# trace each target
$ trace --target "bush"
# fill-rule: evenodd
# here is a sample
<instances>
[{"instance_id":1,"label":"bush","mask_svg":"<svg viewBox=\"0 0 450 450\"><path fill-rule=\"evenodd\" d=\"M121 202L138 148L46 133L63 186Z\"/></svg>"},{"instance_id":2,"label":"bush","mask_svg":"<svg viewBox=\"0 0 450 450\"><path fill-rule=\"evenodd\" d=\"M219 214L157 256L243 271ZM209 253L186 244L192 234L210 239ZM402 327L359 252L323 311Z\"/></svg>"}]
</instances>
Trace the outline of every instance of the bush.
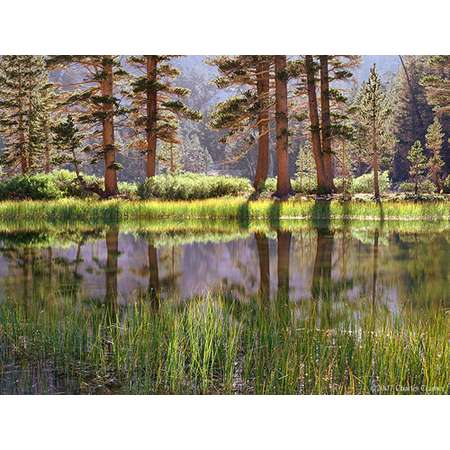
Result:
<instances>
[{"instance_id":1,"label":"bush","mask_svg":"<svg viewBox=\"0 0 450 450\"><path fill-rule=\"evenodd\" d=\"M188 173L177 175L160 175L152 177L138 186L138 194L141 199L150 199L155 198L169 200L192 200L228 196L247 195L254 191L249 179L226 176L211 176Z\"/></svg>"},{"instance_id":2,"label":"bush","mask_svg":"<svg viewBox=\"0 0 450 450\"><path fill-rule=\"evenodd\" d=\"M0 182L0 200L20 200L24 199L37 200L55 200L63 197L63 193L56 183L54 178L50 175L44 174L37 174L39 175L21 176L16 176Z\"/></svg>"},{"instance_id":3,"label":"bush","mask_svg":"<svg viewBox=\"0 0 450 450\"><path fill-rule=\"evenodd\" d=\"M305 194L313 194L316 192L317 188L317 183L316 178L303 178L301 182L301 184L298 178L295 179L291 182L292 188L296 193Z\"/></svg>"},{"instance_id":4,"label":"bush","mask_svg":"<svg viewBox=\"0 0 450 450\"><path fill-rule=\"evenodd\" d=\"M358 177L354 178L351 185L351 193L368 193L370 194L374 192L373 179L373 173L371 172ZM386 170L385 172L380 172L379 176L379 180L380 194L388 190L390 185L388 173Z\"/></svg>"},{"instance_id":5,"label":"bush","mask_svg":"<svg viewBox=\"0 0 450 450\"><path fill-rule=\"evenodd\" d=\"M429 180L424 180L423 182L419 183L418 188L418 192L421 193L434 193L436 190L436 186ZM398 188L400 192L410 193L414 193L415 189L415 184L411 182L404 182L399 185L399 188Z\"/></svg>"},{"instance_id":6,"label":"bush","mask_svg":"<svg viewBox=\"0 0 450 450\"><path fill-rule=\"evenodd\" d=\"M448 175L444 181L443 184L443 192L447 194L450 194L450 175Z\"/></svg>"}]
</instances>

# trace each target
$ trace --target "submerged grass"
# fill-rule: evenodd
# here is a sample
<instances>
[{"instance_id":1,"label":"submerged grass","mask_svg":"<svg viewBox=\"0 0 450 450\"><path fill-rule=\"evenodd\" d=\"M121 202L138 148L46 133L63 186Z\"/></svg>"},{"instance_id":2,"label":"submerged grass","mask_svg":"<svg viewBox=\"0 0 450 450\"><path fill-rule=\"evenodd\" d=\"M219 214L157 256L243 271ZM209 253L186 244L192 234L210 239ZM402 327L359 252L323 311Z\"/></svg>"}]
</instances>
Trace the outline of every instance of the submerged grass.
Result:
<instances>
[{"instance_id":1,"label":"submerged grass","mask_svg":"<svg viewBox=\"0 0 450 450\"><path fill-rule=\"evenodd\" d=\"M114 223L132 221L146 221L150 219L201 219L216 220L232 219L244 224L251 220L266 220L275 223L281 219L334 220L356 219L363 220L450 220L450 203L446 201L417 203L388 201L379 204L374 202L342 202L335 200L328 202L308 200L293 200L282 202L267 200L249 201L237 198L224 198L193 201L127 201L121 200L99 201L69 199L54 201L38 201L0 202L0 223L14 222L25 223L34 221L67 222Z\"/></svg>"},{"instance_id":2,"label":"submerged grass","mask_svg":"<svg viewBox=\"0 0 450 450\"><path fill-rule=\"evenodd\" d=\"M144 302L120 308L114 305L95 306L77 305L64 298L44 306L38 302L30 304L4 302L0 307L0 348L3 352L0 379L6 379L8 370L14 371L15 384L6 386L0 382L3 392L30 392L38 386L39 392L53 392L56 379L62 392L87 393L199 393L312 394L419 393L448 394L449 362L446 313L440 311L394 316L381 309L341 314L331 327L326 305L314 302L302 307L280 300L271 304L241 304L219 296L214 298L195 299L185 304Z\"/></svg>"}]
</instances>

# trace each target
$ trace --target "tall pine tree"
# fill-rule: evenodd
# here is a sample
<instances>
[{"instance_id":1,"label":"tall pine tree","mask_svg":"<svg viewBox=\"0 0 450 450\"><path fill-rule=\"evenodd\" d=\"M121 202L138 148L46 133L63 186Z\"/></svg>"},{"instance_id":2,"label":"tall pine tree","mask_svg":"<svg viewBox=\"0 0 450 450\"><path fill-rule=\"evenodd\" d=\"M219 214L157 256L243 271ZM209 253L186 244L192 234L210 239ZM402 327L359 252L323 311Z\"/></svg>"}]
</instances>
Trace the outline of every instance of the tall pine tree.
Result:
<instances>
[{"instance_id":1,"label":"tall pine tree","mask_svg":"<svg viewBox=\"0 0 450 450\"><path fill-rule=\"evenodd\" d=\"M125 114L125 109L120 104L120 98L116 87L117 83L125 74L121 66L119 57L107 55L99 56L69 55L67 56L57 56L49 58L49 65L53 70L66 71L72 71L78 75L77 79L65 93L63 104L69 113L71 113L76 123L82 125L84 133L88 136L89 152L93 164L102 159L104 167L104 189L102 195L106 197L118 195L118 179L117 172L121 167L116 161L116 153L114 121L116 117Z\"/></svg>"},{"instance_id":2,"label":"tall pine tree","mask_svg":"<svg viewBox=\"0 0 450 450\"><path fill-rule=\"evenodd\" d=\"M3 163L12 172L19 170L23 174L42 169L42 161L49 161L51 103L50 98L51 86L48 81L48 75L44 56L1 56L0 61L0 129L5 147L2 157ZM48 169L47 163L44 169Z\"/></svg>"},{"instance_id":3,"label":"tall pine tree","mask_svg":"<svg viewBox=\"0 0 450 450\"><path fill-rule=\"evenodd\" d=\"M146 155L146 177L153 177L156 173L157 140L172 144L180 144L178 134L179 122L182 118L198 121L202 118L201 113L188 107L182 99L190 94L189 89L177 86L174 82L181 72L171 64L173 56L158 55L131 56L126 61L131 67L130 74L132 79L131 84L131 90L128 94L131 100L131 106L130 117L132 122L131 127L134 131L134 139L132 145Z\"/></svg>"},{"instance_id":4,"label":"tall pine tree","mask_svg":"<svg viewBox=\"0 0 450 450\"><path fill-rule=\"evenodd\" d=\"M273 58L266 56L239 55L237 56L222 56L211 58L208 63L217 67L219 75L214 81L217 86L222 89L238 89L238 93L217 104L211 116L211 126L215 129L227 130L227 134L224 139L227 143L232 143L238 140L243 143L242 148L234 158L241 158L253 148L256 134L257 146L257 156L254 186L257 191L261 190L268 175L269 165L269 111L274 102L271 96L270 86L271 72L273 65Z\"/></svg>"},{"instance_id":5,"label":"tall pine tree","mask_svg":"<svg viewBox=\"0 0 450 450\"><path fill-rule=\"evenodd\" d=\"M357 132L358 138L355 143L359 146L360 158L370 166L373 172L374 196L376 200L380 200L379 176L380 166L383 158L392 148L394 143L390 128L391 109L389 103L388 98L379 78L375 65L371 68L368 81L363 84L361 89L356 97L354 105L355 121L357 125Z\"/></svg>"}]
</instances>

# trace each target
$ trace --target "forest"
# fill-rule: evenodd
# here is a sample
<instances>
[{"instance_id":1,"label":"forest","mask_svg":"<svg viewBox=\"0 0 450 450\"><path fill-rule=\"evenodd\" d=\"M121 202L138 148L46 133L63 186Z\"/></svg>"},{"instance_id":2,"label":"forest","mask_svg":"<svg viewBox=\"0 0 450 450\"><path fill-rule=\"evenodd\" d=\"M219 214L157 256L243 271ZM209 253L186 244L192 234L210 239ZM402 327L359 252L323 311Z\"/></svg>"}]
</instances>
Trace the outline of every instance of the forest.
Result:
<instances>
[{"instance_id":1,"label":"forest","mask_svg":"<svg viewBox=\"0 0 450 450\"><path fill-rule=\"evenodd\" d=\"M444 395L449 393L450 209L450 55L407 56L309 55L124 56L114 55L13 56L0 56L0 394L413 394Z\"/></svg>"},{"instance_id":2,"label":"forest","mask_svg":"<svg viewBox=\"0 0 450 450\"><path fill-rule=\"evenodd\" d=\"M408 56L370 57L351 55L256 56L252 55L192 57L159 55L141 56L1 56L0 61L0 200L52 200L66 197L183 200L228 196L285 199L290 197L318 195L350 199L352 195L369 194L376 200L393 194L402 199L444 199L443 195L450 192L450 148L449 144L450 118L450 61L448 56ZM390 70L378 70L376 61L388 66Z\"/></svg>"}]
</instances>

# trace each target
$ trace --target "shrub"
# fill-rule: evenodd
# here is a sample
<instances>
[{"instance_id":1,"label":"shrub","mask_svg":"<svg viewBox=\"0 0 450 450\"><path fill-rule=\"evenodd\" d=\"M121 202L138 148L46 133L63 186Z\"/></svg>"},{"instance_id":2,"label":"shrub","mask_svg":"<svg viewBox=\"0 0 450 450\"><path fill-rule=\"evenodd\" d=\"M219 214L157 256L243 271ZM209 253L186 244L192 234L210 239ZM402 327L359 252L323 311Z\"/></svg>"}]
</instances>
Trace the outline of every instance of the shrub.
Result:
<instances>
[{"instance_id":1,"label":"shrub","mask_svg":"<svg viewBox=\"0 0 450 450\"><path fill-rule=\"evenodd\" d=\"M424 180L423 182L419 183L418 188L418 192L421 193L432 193L436 191L436 188L434 184L429 180ZM399 185L399 188L398 188L400 192L410 193L414 193L415 189L415 184L411 182L404 182Z\"/></svg>"},{"instance_id":2,"label":"shrub","mask_svg":"<svg viewBox=\"0 0 450 450\"><path fill-rule=\"evenodd\" d=\"M447 194L450 194L450 175L448 175L445 179L443 183L443 192Z\"/></svg>"},{"instance_id":3,"label":"shrub","mask_svg":"<svg viewBox=\"0 0 450 450\"><path fill-rule=\"evenodd\" d=\"M56 184L55 180L51 175L43 174L36 174L38 175L16 176L0 182L0 200L20 200L24 199L39 200L52 200L62 198L63 194Z\"/></svg>"},{"instance_id":4,"label":"shrub","mask_svg":"<svg viewBox=\"0 0 450 450\"><path fill-rule=\"evenodd\" d=\"M354 178L351 185L351 193L373 193L374 189L373 182L373 173L371 172L358 177ZM379 177L379 185L381 194L389 189L389 179L388 172L386 171L384 172L380 172Z\"/></svg>"},{"instance_id":5,"label":"shrub","mask_svg":"<svg viewBox=\"0 0 450 450\"><path fill-rule=\"evenodd\" d=\"M301 182L298 178L294 179L291 184L292 185L292 189L297 193L306 194L311 194L315 193L317 189L317 185L316 178L309 177L307 178L303 178Z\"/></svg>"},{"instance_id":6,"label":"shrub","mask_svg":"<svg viewBox=\"0 0 450 450\"><path fill-rule=\"evenodd\" d=\"M212 176L189 173L175 175L160 175L152 177L138 186L138 194L141 199L146 199L157 198L169 200L189 200L228 196L247 195L254 191L249 179L226 176Z\"/></svg>"}]
</instances>

